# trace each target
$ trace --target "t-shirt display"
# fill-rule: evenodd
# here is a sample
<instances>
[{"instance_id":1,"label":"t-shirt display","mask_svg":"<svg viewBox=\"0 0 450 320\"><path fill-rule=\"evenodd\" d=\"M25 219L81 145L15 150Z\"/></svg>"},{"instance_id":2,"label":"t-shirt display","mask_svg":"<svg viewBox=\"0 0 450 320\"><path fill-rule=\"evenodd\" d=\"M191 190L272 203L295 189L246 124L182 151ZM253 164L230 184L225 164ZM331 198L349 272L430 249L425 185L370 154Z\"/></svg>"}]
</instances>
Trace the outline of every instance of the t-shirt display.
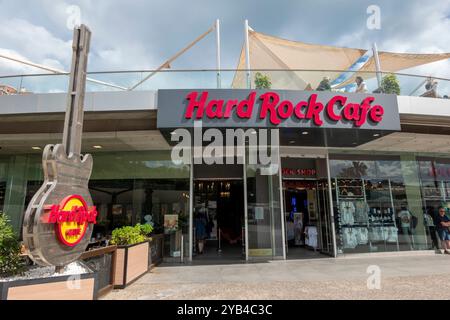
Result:
<instances>
[{"instance_id":1,"label":"t-shirt display","mask_svg":"<svg viewBox=\"0 0 450 320\"><path fill-rule=\"evenodd\" d=\"M389 243L398 245L398 230L391 199L390 189L381 182L377 181L365 181L362 179L336 179L337 220L340 233L341 249L346 249L364 251L375 251L385 246L376 243L381 242L385 244ZM408 217L406 213L401 213L405 218Z\"/></svg>"},{"instance_id":2,"label":"t-shirt display","mask_svg":"<svg viewBox=\"0 0 450 320\"><path fill-rule=\"evenodd\" d=\"M315 249L319 248L318 247L318 234L317 227L315 226L308 226L306 227L305 228L305 244Z\"/></svg>"},{"instance_id":3,"label":"t-shirt display","mask_svg":"<svg viewBox=\"0 0 450 320\"><path fill-rule=\"evenodd\" d=\"M399 220L400 219L402 229L403 228L409 228L411 227L412 217L411 213L408 210L404 209L398 213Z\"/></svg>"},{"instance_id":4,"label":"t-shirt display","mask_svg":"<svg viewBox=\"0 0 450 320\"><path fill-rule=\"evenodd\" d=\"M354 224L355 204L351 201L342 201L340 204L340 212L339 210L341 217L341 224L345 224L352 225Z\"/></svg>"}]
</instances>

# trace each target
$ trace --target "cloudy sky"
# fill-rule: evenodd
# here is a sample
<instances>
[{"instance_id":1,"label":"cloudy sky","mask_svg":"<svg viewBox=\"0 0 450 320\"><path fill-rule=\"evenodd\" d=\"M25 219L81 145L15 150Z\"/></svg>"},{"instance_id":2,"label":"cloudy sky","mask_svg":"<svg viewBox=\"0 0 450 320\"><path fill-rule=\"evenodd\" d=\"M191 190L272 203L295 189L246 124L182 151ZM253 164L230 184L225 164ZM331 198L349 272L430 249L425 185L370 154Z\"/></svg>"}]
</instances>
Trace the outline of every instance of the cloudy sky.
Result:
<instances>
[{"instance_id":1,"label":"cloudy sky","mask_svg":"<svg viewBox=\"0 0 450 320\"><path fill-rule=\"evenodd\" d=\"M427 53L450 52L450 0L421 1L417 0L368 0L293 0L289 1L237 0L220 1L208 0L157 0L153 1L131 0L99 0L95 1L81 0L0 0L0 53L21 57L37 63L68 70L70 65L72 32L68 27L76 15L77 7L81 14L81 21L89 26L93 33L89 66L89 71L136 69L148 69L155 68L211 26L218 17L221 21L222 49L222 67L235 69L243 40L243 20L247 19L254 30L289 39L313 43L363 48L370 48L371 43L376 41L380 50ZM215 37L210 35L171 66L175 69L206 68L215 68ZM374 4L381 8L381 30L370 30L366 28L367 7ZM0 59L0 75L39 72L34 69ZM450 60L432 64L425 72L450 78Z\"/></svg>"}]
</instances>

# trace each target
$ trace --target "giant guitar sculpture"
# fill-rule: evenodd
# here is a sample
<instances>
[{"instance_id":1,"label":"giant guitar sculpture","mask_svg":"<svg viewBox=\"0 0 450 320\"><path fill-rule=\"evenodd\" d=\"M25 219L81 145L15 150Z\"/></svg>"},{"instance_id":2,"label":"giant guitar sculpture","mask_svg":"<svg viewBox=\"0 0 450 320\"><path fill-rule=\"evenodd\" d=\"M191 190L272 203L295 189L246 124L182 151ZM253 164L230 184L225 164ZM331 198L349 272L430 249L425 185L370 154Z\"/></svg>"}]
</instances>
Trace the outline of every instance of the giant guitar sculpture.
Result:
<instances>
[{"instance_id":1,"label":"giant guitar sculpture","mask_svg":"<svg viewBox=\"0 0 450 320\"><path fill-rule=\"evenodd\" d=\"M44 183L33 197L26 210L22 230L24 243L28 253L32 260L41 266L54 266L61 267L78 259L81 254L85 251L91 237L93 225L96 221L97 211L93 205L88 186L93 164L93 160L90 154L81 155L81 143L83 123L83 110L88 56L91 33L86 26L82 25L74 29L73 50L69 88L62 143L53 145L48 145L44 148L42 161L44 177Z\"/></svg>"}]
</instances>

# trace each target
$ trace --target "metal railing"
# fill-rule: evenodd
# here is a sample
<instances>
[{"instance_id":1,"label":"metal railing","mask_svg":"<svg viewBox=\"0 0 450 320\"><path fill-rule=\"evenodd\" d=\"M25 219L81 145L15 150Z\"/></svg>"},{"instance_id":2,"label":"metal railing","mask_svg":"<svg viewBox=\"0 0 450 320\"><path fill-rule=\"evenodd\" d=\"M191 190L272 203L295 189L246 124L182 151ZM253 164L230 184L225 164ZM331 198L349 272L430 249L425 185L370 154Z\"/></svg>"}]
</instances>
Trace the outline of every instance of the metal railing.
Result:
<instances>
[{"instance_id":1,"label":"metal railing","mask_svg":"<svg viewBox=\"0 0 450 320\"><path fill-rule=\"evenodd\" d=\"M432 76L434 82L432 90L426 90L426 86L431 76L404 73L374 72L363 72L343 70L309 70L305 69L299 70L258 69L246 70L226 69L218 70L214 69L178 70L164 69L162 70L128 70L88 72L89 81L86 86L86 92L107 91L147 90L168 89L192 89L196 88L213 89L218 87L217 75L220 74L220 86L224 89L246 89L250 81L252 89L258 86L255 77L258 73L270 82L270 89L307 90L317 90L320 82L327 79L329 85L322 86L325 90L349 92L354 92L356 88L355 77L359 76L364 79L368 92L381 92L377 78L378 73L383 80L387 75L394 74L397 80L400 95L411 96L419 96L448 97L450 93L450 78ZM29 74L0 76L0 94L19 94L67 92L69 73L40 73L38 74ZM386 86L392 89L396 85L392 83ZM152 77L142 83L151 73Z\"/></svg>"}]
</instances>

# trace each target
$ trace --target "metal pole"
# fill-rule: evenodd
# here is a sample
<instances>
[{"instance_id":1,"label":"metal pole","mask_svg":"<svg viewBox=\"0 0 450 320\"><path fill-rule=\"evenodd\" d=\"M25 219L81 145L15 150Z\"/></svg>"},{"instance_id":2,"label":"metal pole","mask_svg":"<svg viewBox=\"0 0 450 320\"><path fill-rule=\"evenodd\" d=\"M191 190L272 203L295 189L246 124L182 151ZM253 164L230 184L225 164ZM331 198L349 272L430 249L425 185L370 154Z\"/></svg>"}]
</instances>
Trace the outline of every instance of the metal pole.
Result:
<instances>
[{"instance_id":1,"label":"metal pole","mask_svg":"<svg viewBox=\"0 0 450 320\"><path fill-rule=\"evenodd\" d=\"M247 181L246 164L247 160L246 159L246 145L245 140L244 138L243 145L243 166L244 198L244 219L245 235L244 239L245 243L245 260L248 261L249 259L249 252L248 233L249 235L248 228L248 211L247 190Z\"/></svg>"},{"instance_id":2,"label":"metal pole","mask_svg":"<svg viewBox=\"0 0 450 320\"><path fill-rule=\"evenodd\" d=\"M220 20L218 19L217 18L215 27L216 31L216 57L217 77L217 88L220 89L221 87L221 62L220 47L221 49L220 40Z\"/></svg>"},{"instance_id":3,"label":"metal pole","mask_svg":"<svg viewBox=\"0 0 450 320\"><path fill-rule=\"evenodd\" d=\"M0 58L1 58L16 62L43 70L48 71L54 74L61 74L66 75L69 73L68 72L61 70L42 65L37 64L29 61L12 57L7 56L2 54L0 54ZM127 88L110 83L94 79L87 77L86 80L87 81L98 84L115 88L123 90L127 90Z\"/></svg>"},{"instance_id":4,"label":"metal pole","mask_svg":"<svg viewBox=\"0 0 450 320\"><path fill-rule=\"evenodd\" d=\"M213 31L214 27L213 25L212 27L194 40L180 51L170 58L155 70L148 75L143 79L128 89L130 91L134 90L136 88L153 76L158 73L163 69L166 68L170 68L170 64L180 56L190 49L191 48L197 43Z\"/></svg>"},{"instance_id":5,"label":"metal pole","mask_svg":"<svg viewBox=\"0 0 450 320\"><path fill-rule=\"evenodd\" d=\"M282 249L283 259L286 260L286 246L287 248L285 229L285 217L284 194L283 189L282 172L281 159L280 142L280 138L278 134L278 163L279 169L278 173L279 177L279 181L280 201L281 225L282 239L283 251Z\"/></svg>"},{"instance_id":6,"label":"metal pole","mask_svg":"<svg viewBox=\"0 0 450 320\"><path fill-rule=\"evenodd\" d=\"M183 263L184 261L184 237L182 233L181 235L181 240L180 255L180 262Z\"/></svg>"},{"instance_id":7,"label":"metal pole","mask_svg":"<svg viewBox=\"0 0 450 320\"><path fill-rule=\"evenodd\" d=\"M329 154L327 151L326 158L327 176L328 186L330 214L330 220L332 236L333 248L333 256L337 258L337 249L336 236L336 232L334 214L333 201L331 185L331 174L330 169Z\"/></svg>"},{"instance_id":8,"label":"metal pole","mask_svg":"<svg viewBox=\"0 0 450 320\"><path fill-rule=\"evenodd\" d=\"M251 89L251 81L250 66L250 62L249 43L249 30L248 21L246 18L244 25L245 48L246 64L246 70L247 88L250 89Z\"/></svg>"},{"instance_id":9,"label":"metal pole","mask_svg":"<svg viewBox=\"0 0 450 320\"><path fill-rule=\"evenodd\" d=\"M411 96L417 92L415 91L418 91L427 81L426 79L422 81L409 95L410 96Z\"/></svg>"},{"instance_id":10,"label":"metal pole","mask_svg":"<svg viewBox=\"0 0 450 320\"><path fill-rule=\"evenodd\" d=\"M222 251L221 248L221 230L222 229L218 228L218 250L217 250L220 255Z\"/></svg>"},{"instance_id":11,"label":"metal pole","mask_svg":"<svg viewBox=\"0 0 450 320\"><path fill-rule=\"evenodd\" d=\"M376 73L377 76L378 88L381 88L381 83L382 79L381 78L381 69L378 52L376 43L374 42L372 46L373 56L375 61Z\"/></svg>"},{"instance_id":12,"label":"metal pole","mask_svg":"<svg viewBox=\"0 0 450 320\"><path fill-rule=\"evenodd\" d=\"M193 250L194 245L193 236L194 235L193 230L193 213L194 185L193 181L194 175L193 169L194 171L194 165L192 147L191 145L191 154L190 175L190 184L189 189L190 187L189 206L189 262L192 262Z\"/></svg>"}]
</instances>

